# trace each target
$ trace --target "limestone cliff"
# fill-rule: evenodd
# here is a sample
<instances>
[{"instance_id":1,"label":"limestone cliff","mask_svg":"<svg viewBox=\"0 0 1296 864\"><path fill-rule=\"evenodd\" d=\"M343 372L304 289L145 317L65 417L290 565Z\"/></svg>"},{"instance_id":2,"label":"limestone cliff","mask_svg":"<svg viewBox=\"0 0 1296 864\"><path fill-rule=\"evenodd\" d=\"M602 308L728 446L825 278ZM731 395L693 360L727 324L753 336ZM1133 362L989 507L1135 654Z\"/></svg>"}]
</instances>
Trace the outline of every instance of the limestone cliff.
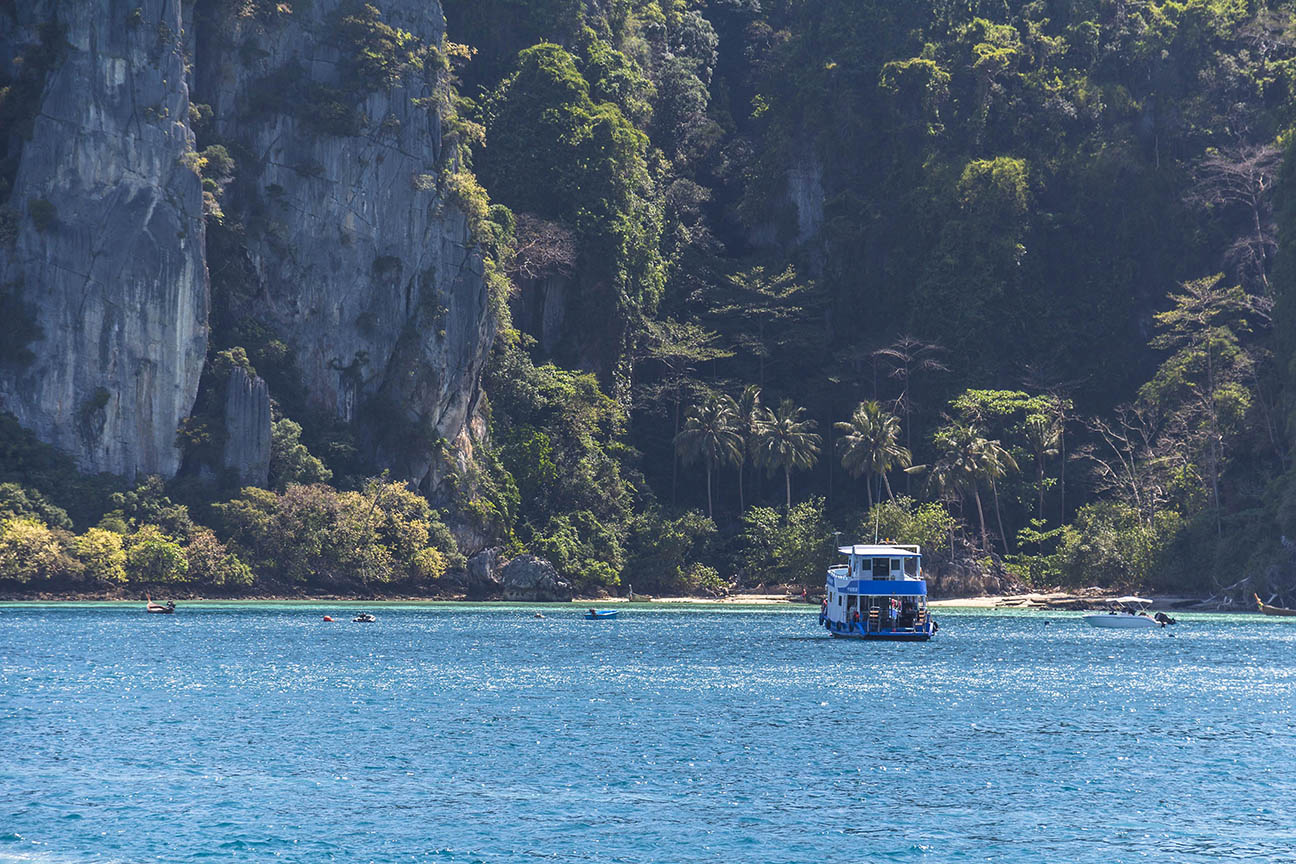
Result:
<instances>
[{"instance_id":1,"label":"limestone cliff","mask_svg":"<svg viewBox=\"0 0 1296 864\"><path fill-rule=\"evenodd\" d=\"M367 5L339 0L290 3L156 0L36 1L0 5L0 84L17 80L32 94L29 125L0 130L0 288L32 310L29 346L0 353L0 408L95 472L174 474L178 467L177 428L193 408L209 344L209 268L220 291L235 270L245 278L219 302L281 341L313 417L353 425L369 466L385 467L431 491L456 452L466 458L492 331L482 267L466 217L443 190L456 156L442 141L441 119L449 94L441 46L445 20L436 0L385 0ZM250 379L230 388L216 459L248 480L263 480L272 390ZM204 155L216 143L232 154L230 172L212 179ZM43 50L39 76L21 71L35 45Z\"/></svg>"},{"instance_id":2,"label":"limestone cliff","mask_svg":"<svg viewBox=\"0 0 1296 864\"><path fill-rule=\"evenodd\" d=\"M479 382L491 335L483 270L464 215L441 191L446 162L438 110L442 73L436 66L444 23L439 4L422 0L388 0L379 10L328 0L295 5L290 14L201 18L196 62L198 98L212 106L213 139L228 147L239 165L222 204L228 217L244 227L233 255L246 283L237 287L236 314L253 317L288 345L313 412L356 425L379 462L429 491L437 484L446 443L468 447L466 431L477 404ZM379 47L391 64L380 68L363 65L367 47ZM397 45L388 28L405 36Z\"/></svg>"},{"instance_id":3,"label":"limestone cliff","mask_svg":"<svg viewBox=\"0 0 1296 864\"><path fill-rule=\"evenodd\" d=\"M226 396L223 416L225 435L222 458L222 466L237 473L240 485L265 486L268 477L271 453L271 412L269 392L266 382L259 377L249 375L243 368L234 367L226 384Z\"/></svg>"},{"instance_id":4,"label":"limestone cliff","mask_svg":"<svg viewBox=\"0 0 1296 864\"><path fill-rule=\"evenodd\" d=\"M6 206L10 228L0 251L0 283L20 292L42 335L28 347L34 360L0 368L0 406L44 439L73 454L84 469L134 476L138 472L170 474L177 469L176 428L193 404L205 354L208 295L200 182L188 158L192 150L180 3L173 0L74 3L32 2L15 4L0 12L0 55L10 79L22 76L19 58L44 39L52 57L41 80L29 81L32 101L22 128L5 129L10 164L16 166Z\"/></svg>"}]
</instances>

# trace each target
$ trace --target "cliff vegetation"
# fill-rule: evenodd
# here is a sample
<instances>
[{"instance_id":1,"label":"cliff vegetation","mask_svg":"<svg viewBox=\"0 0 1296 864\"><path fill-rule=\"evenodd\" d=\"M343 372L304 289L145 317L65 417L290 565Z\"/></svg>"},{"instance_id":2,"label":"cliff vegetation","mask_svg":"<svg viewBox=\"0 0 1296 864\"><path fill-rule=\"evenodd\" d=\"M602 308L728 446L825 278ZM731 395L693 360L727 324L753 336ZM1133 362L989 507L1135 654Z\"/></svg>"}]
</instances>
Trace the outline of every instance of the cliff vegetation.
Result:
<instances>
[{"instance_id":1,"label":"cliff vegetation","mask_svg":"<svg viewBox=\"0 0 1296 864\"><path fill-rule=\"evenodd\" d=\"M477 0L280 3L201 1L179 26L176 51L197 59L185 100L185 177L164 175L200 224L210 298L206 361L178 376L190 388L175 459L117 459L123 382L76 373L74 437L56 430L37 381L59 350L61 312L42 299L44 264L3 269L1 367L10 381L0 474L0 574L23 587L185 583L207 590L471 591L474 554L543 556L577 592L719 593L769 584L819 584L837 538L921 543L934 574L975 572L1033 585L1167 590L1296 606L1296 480L1290 454L1296 419L1296 271L1282 245L1296 227L1296 3L1285 0L874 2L870 0ZM21 140L42 134L33 108L52 95L78 21L22 19L0 84L0 118L10 118L0 156L0 239L12 261L74 255L75 195L32 187Z\"/></svg>"}]
</instances>

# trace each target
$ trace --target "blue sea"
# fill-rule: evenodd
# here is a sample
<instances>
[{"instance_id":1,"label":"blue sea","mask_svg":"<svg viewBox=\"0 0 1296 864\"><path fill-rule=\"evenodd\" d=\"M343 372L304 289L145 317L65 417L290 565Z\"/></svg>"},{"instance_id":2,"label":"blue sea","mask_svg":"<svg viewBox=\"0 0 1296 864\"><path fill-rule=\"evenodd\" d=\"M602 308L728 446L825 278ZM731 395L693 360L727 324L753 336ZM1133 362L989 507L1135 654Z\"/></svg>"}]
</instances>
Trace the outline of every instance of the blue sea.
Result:
<instances>
[{"instance_id":1,"label":"blue sea","mask_svg":"<svg viewBox=\"0 0 1296 864\"><path fill-rule=\"evenodd\" d=\"M1296 861L1296 621L1250 616L1180 615L1177 628L1147 632L1094 630L1072 614L942 611L938 638L924 645L831 640L816 625L816 607L624 607L617 621L589 622L572 606L373 604L182 603L175 616L145 616L141 604L0 604L0 862L646 862L1191 862ZM349 622L360 608L378 615L374 625Z\"/></svg>"}]
</instances>

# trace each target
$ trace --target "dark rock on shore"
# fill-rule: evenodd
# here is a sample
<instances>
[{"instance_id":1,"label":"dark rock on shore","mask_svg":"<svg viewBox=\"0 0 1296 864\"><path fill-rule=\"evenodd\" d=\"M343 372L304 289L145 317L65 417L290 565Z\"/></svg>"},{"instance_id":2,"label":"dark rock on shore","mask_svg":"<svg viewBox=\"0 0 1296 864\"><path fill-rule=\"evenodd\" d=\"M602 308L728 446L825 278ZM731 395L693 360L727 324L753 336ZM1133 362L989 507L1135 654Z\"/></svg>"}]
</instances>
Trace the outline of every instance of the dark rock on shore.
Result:
<instances>
[{"instance_id":1,"label":"dark rock on shore","mask_svg":"<svg viewBox=\"0 0 1296 864\"><path fill-rule=\"evenodd\" d=\"M499 596L503 587L500 577L500 547L490 547L480 551L468 558L466 570L463 575L463 587L468 599L482 599Z\"/></svg>"},{"instance_id":2,"label":"dark rock on shore","mask_svg":"<svg viewBox=\"0 0 1296 864\"><path fill-rule=\"evenodd\" d=\"M551 563L534 555L524 554L514 558L502 569L501 576L505 600L528 602L569 602L573 596L571 585L561 578Z\"/></svg>"},{"instance_id":3,"label":"dark rock on shore","mask_svg":"<svg viewBox=\"0 0 1296 864\"><path fill-rule=\"evenodd\" d=\"M999 569L987 570L972 562L950 562L925 569L929 596L933 599L940 599L1003 595L1020 593L1027 590L1023 583L1013 575Z\"/></svg>"}]
</instances>

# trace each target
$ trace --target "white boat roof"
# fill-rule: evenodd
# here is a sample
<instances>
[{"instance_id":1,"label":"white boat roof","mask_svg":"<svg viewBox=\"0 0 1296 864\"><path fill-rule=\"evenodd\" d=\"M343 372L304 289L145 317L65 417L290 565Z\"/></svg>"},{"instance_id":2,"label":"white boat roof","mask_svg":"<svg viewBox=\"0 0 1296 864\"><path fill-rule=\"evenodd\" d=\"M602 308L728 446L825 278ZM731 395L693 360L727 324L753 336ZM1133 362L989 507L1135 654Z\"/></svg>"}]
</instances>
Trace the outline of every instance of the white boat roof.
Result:
<instances>
[{"instance_id":1,"label":"white boat roof","mask_svg":"<svg viewBox=\"0 0 1296 864\"><path fill-rule=\"evenodd\" d=\"M1123 596L1121 597L1115 598L1114 602L1125 604L1152 604L1152 600L1135 596Z\"/></svg>"},{"instance_id":2,"label":"white boat roof","mask_svg":"<svg viewBox=\"0 0 1296 864\"><path fill-rule=\"evenodd\" d=\"M859 556L884 556L891 557L916 556L920 554L918 546L880 545L872 545L859 544L851 546L843 546L838 548L838 552L842 554L851 554Z\"/></svg>"}]
</instances>

